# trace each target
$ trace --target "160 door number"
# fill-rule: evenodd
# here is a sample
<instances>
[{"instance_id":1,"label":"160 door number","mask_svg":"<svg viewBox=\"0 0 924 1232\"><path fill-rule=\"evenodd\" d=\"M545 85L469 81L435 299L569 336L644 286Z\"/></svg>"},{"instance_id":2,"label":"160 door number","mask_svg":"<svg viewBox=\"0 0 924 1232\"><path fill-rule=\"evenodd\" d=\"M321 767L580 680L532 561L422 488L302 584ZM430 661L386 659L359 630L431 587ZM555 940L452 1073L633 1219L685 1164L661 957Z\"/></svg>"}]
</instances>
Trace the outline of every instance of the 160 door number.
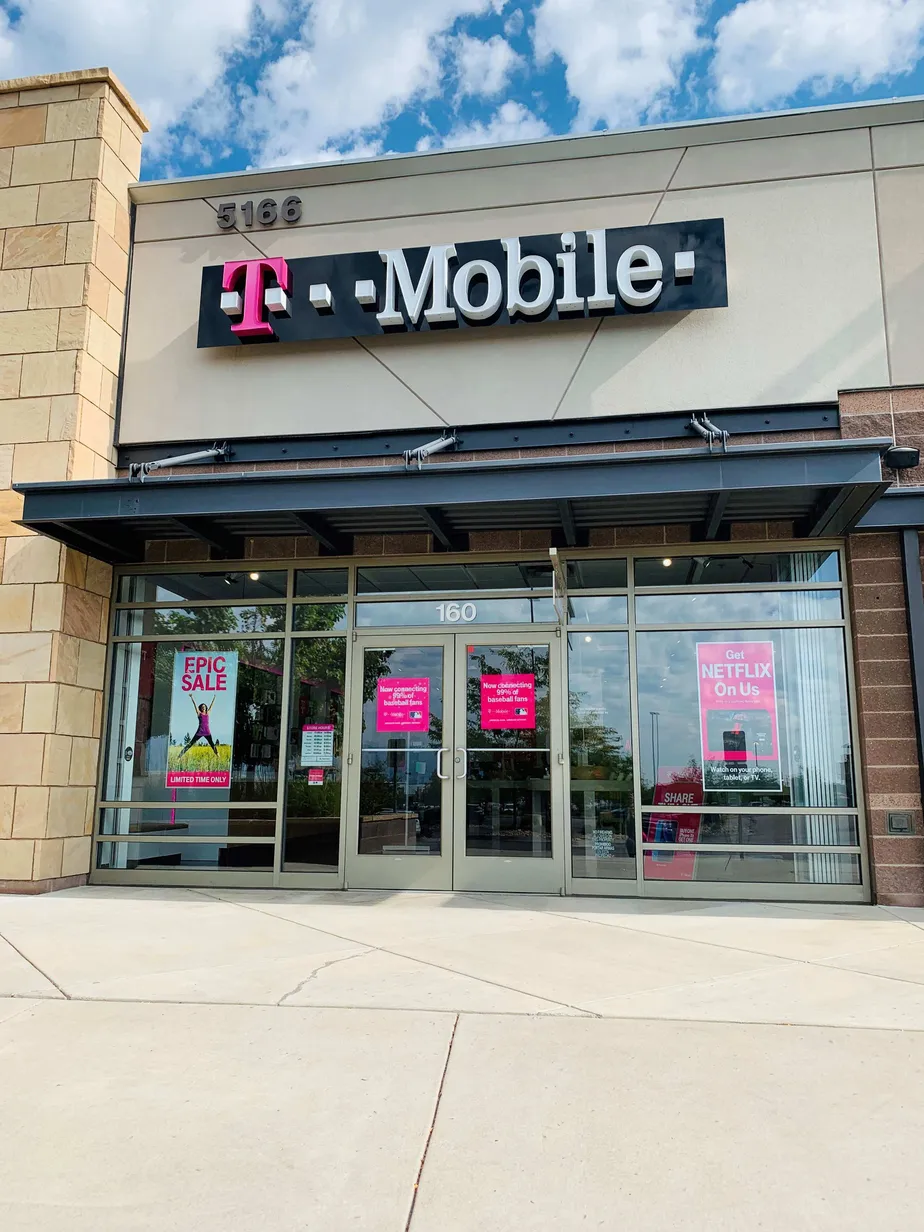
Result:
<instances>
[{"instance_id":1,"label":"160 door number","mask_svg":"<svg viewBox=\"0 0 924 1232\"><path fill-rule=\"evenodd\" d=\"M298 222L301 218L302 206L301 198L295 195L289 195L278 205L276 199L266 198L258 202L255 207L253 200L244 201L239 207L244 226L248 228L253 226L255 221L262 226L272 226L278 219L289 224ZM237 207L235 202L221 204L216 212L219 229L233 229L237 224Z\"/></svg>"},{"instance_id":2,"label":"160 door number","mask_svg":"<svg viewBox=\"0 0 924 1232\"><path fill-rule=\"evenodd\" d=\"M437 605L440 623L456 623L460 622L469 623L477 620L477 606L472 602L452 602Z\"/></svg>"}]
</instances>

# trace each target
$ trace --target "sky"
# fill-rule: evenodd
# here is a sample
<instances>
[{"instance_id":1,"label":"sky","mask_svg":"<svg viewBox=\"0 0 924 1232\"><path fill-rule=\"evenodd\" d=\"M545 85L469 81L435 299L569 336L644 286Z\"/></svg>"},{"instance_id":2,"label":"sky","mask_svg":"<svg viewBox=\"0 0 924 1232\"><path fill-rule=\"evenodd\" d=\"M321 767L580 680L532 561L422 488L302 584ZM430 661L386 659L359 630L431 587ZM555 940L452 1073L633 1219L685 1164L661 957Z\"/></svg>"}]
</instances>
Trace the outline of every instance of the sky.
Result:
<instances>
[{"instance_id":1,"label":"sky","mask_svg":"<svg viewBox=\"0 0 924 1232\"><path fill-rule=\"evenodd\" d=\"M146 179L501 142L681 120L924 94L924 0L557 0L0 0L0 79L106 65L121 79L151 122L141 173Z\"/></svg>"}]
</instances>

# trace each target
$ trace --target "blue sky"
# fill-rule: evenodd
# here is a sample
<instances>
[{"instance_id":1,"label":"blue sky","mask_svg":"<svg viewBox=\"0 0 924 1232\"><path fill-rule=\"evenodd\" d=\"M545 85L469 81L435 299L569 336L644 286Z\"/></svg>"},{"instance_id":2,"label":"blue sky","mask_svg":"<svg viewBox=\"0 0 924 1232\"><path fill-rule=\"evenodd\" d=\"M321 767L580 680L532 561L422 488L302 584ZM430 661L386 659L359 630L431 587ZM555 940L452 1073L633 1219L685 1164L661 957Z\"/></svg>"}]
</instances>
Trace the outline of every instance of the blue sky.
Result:
<instances>
[{"instance_id":1,"label":"blue sky","mask_svg":"<svg viewBox=\"0 0 924 1232\"><path fill-rule=\"evenodd\" d=\"M15 0L0 0L0 78L107 65L121 78L152 121L143 168L144 177L181 175L527 138L775 109L924 94L924 0L515 0Z\"/></svg>"}]
</instances>

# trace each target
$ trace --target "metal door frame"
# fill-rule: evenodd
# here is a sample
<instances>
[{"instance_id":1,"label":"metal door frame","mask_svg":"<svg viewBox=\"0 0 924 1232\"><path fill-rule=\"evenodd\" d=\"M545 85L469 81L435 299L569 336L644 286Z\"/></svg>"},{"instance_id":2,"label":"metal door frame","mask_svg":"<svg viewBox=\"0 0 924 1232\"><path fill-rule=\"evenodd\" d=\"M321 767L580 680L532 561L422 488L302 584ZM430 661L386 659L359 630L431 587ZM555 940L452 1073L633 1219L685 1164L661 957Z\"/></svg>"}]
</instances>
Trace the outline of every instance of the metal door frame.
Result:
<instances>
[{"instance_id":1,"label":"metal door frame","mask_svg":"<svg viewBox=\"0 0 924 1232\"><path fill-rule=\"evenodd\" d=\"M564 749L561 714L562 640L554 631L507 630L503 633L470 628L446 633L358 631L352 646L350 748L346 768L346 791L344 871L344 888L453 891L488 890L559 895L565 891L565 794ZM549 859L523 859L515 857L465 856L466 777L463 739L466 727L467 644L491 646L548 646L549 656L552 855ZM443 651L443 767L441 855L363 855L358 852L363 698L363 658L366 650L404 647L441 647Z\"/></svg>"},{"instance_id":2,"label":"metal door frame","mask_svg":"<svg viewBox=\"0 0 924 1232\"><path fill-rule=\"evenodd\" d=\"M486 632L470 627L466 632L456 634L456 646L463 648L455 657L455 698L453 760L453 888L457 891L489 891L513 893L531 893L560 896L565 890L565 748L561 718L561 702L563 673L561 633L508 630L503 633ZM467 729L467 644L482 646L547 646L549 651L549 730L550 800L552 852L549 859L508 856L466 856L467 749L465 744Z\"/></svg>"},{"instance_id":3,"label":"metal door frame","mask_svg":"<svg viewBox=\"0 0 924 1232\"><path fill-rule=\"evenodd\" d=\"M352 644L352 680L350 694L350 737L346 771L345 847L343 855L343 888L435 890L452 890L452 815L453 803L450 743L445 739L453 734L453 696L455 679L453 634L403 632L391 635L387 631L371 630L358 632ZM402 647L440 647L443 653L443 755L436 760L444 766L441 796L441 855L364 855L359 853L360 781L362 762L363 685L363 663L365 650L393 649Z\"/></svg>"}]
</instances>

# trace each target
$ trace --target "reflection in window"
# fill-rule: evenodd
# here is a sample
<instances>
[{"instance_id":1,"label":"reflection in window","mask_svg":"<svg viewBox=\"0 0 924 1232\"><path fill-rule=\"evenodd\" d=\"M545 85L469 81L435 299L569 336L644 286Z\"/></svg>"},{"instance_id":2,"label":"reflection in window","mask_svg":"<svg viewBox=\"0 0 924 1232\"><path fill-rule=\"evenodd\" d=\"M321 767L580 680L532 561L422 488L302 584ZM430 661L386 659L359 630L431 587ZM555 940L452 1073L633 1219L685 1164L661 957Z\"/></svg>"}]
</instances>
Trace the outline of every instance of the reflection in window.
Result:
<instances>
[{"instance_id":1,"label":"reflection in window","mask_svg":"<svg viewBox=\"0 0 924 1232\"><path fill-rule=\"evenodd\" d=\"M302 569L295 572L295 597L320 597L345 595L348 590L348 570L335 568L327 569L316 568L308 570Z\"/></svg>"},{"instance_id":2,"label":"reflection in window","mask_svg":"<svg viewBox=\"0 0 924 1232\"><path fill-rule=\"evenodd\" d=\"M278 600L287 597L287 574L283 571L262 571L256 568L246 572L185 572L121 576L119 581L118 602L138 603L145 602L170 603L186 601L221 600Z\"/></svg>"},{"instance_id":3,"label":"reflection in window","mask_svg":"<svg viewBox=\"0 0 924 1232\"><path fill-rule=\"evenodd\" d=\"M571 789L570 796L573 874L577 877L597 877L631 879L636 878L636 841L633 808L633 780L630 731L628 633L568 634L568 679Z\"/></svg>"},{"instance_id":4,"label":"reflection in window","mask_svg":"<svg viewBox=\"0 0 924 1232\"><path fill-rule=\"evenodd\" d=\"M426 591L454 594L482 590L522 590L552 589L552 571L549 561L537 562L452 563L433 565L429 564L409 566L388 565L359 568L357 574L357 591L361 594L408 593Z\"/></svg>"},{"instance_id":5,"label":"reflection in window","mask_svg":"<svg viewBox=\"0 0 924 1232\"><path fill-rule=\"evenodd\" d=\"M172 839L187 837L222 836L237 837L273 837L275 833L275 810L221 809L195 809L180 805L166 808L132 809L104 809L101 814L100 835L127 835L162 836Z\"/></svg>"},{"instance_id":6,"label":"reflection in window","mask_svg":"<svg viewBox=\"0 0 924 1232\"><path fill-rule=\"evenodd\" d=\"M644 587L663 586L762 585L777 583L835 583L840 580L839 557L836 551L797 552L668 556L635 559L635 585Z\"/></svg>"},{"instance_id":7,"label":"reflection in window","mask_svg":"<svg viewBox=\"0 0 924 1232\"><path fill-rule=\"evenodd\" d=\"M146 636L191 634L244 633L248 634L282 632L285 626L285 606L263 605L248 607L225 606L154 609L125 609L117 611L115 629L116 636Z\"/></svg>"},{"instance_id":8,"label":"reflection in window","mask_svg":"<svg viewBox=\"0 0 924 1232\"><path fill-rule=\"evenodd\" d=\"M831 853L735 852L683 852L671 850L645 850L643 864L645 881L676 881L740 883L819 884L861 885L860 855Z\"/></svg>"},{"instance_id":9,"label":"reflection in window","mask_svg":"<svg viewBox=\"0 0 924 1232\"><path fill-rule=\"evenodd\" d=\"M626 596L611 596L581 597L568 596L568 622L572 625L584 624L589 625L626 624L628 619L628 600Z\"/></svg>"},{"instance_id":10,"label":"reflection in window","mask_svg":"<svg viewBox=\"0 0 924 1232\"><path fill-rule=\"evenodd\" d=\"M345 629L347 625L347 603L337 604L296 604L293 609L294 617L294 630L299 631L325 632Z\"/></svg>"},{"instance_id":11,"label":"reflection in window","mask_svg":"<svg viewBox=\"0 0 924 1232\"><path fill-rule=\"evenodd\" d=\"M276 802L280 731L283 640L254 638L241 640L119 643L114 649L112 678L113 696L104 791L105 799L116 801L231 802ZM236 681L228 712L213 709L216 683L206 672L195 690L172 706L176 659L191 655L236 657ZM216 785L167 786L169 757L171 770L205 774L216 768ZM206 706L206 723L200 718L202 705Z\"/></svg>"},{"instance_id":12,"label":"reflection in window","mask_svg":"<svg viewBox=\"0 0 924 1232\"><path fill-rule=\"evenodd\" d=\"M346 644L343 638L312 638L295 641L293 647L288 749L286 809L283 871L335 871L339 865L343 734L345 699Z\"/></svg>"},{"instance_id":13,"label":"reflection in window","mask_svg":"<svg viewBox=\"0 0 924 1232\"><path fill-rule=\"evenodd\" d=\"M206 871L225 870L229 871L250 870L272 871L274 860L274 846L271 842L263 844L233 843L141 843L102 841L98 845L97 868L111 870L159 870Z\"/></svg>"},{"instance_id":14,"label":"reflection in window","mask_svg":"<svg viewBox=\"0 0 924 1232\"><path fill-rule=\"evenodd\" d=\"M627 561L623 559L571 559L566 562L568 590L585 590L619 588L627 586Z\"/></svg>"},{"instance_id":15,"label":"reflection in window","mask_svg":"<svg viewBox=\"0 0 924 1232\"><path fill-rule=\"evenodd\" d=\"M368 648L363 651L363 726L360 759L359 854L439 855L441 850L442 784L439 776L439 751L443 741L443 649L439 646L414 646L376 649Z\"/></svg>"},{"instance_id":16,"label":"reflection in window","mask_svg":"<svg viewBox=\"0 0 924 1232\"><path fill-rule=\"evenodd\" d=\"M471 645L467 647L466 700L466 856L548 857L552 855L551 828L551 769L550 658L548 645L500 646Z\"/></svg>"},{"instance_id":17,"label":"reflection in window","mask_svg":"<svg viewBox=\"0 0 924 1232\"><path fill-rule=\"evenodd\" d=\"M703 593L646 594L636 596L636 617L639 624L722 623L755 623L759 622L840 620L843 614L841 593L837 590L750 592L726 593L707 592Z\"/></svg>"},{"instance_id":18,"label":"reflection in window","mask_svg":"<svg viewBox=\"0 0 924 1232\"><path fill-rule=\"evenodd\" d=\"M841 814L788 814L746 813L726 814L703 812L673 812L668 805L662 811L644 813L642 829L644 842L663 844L698 844L808 846L859 846L858 817Z\"/></svg>"},{"instance_id":19,"label":"reflection in window","mask_svg":"<svg viewBox=\"0 0 924 1232\"><path fill-rule=\"evenodd\" d=\"M506 599L477 599L460 603L434 600L422 601L368 602L356 604L356 622L358 627L392 627L434 625L447 630L462 629L471 624L553 623L558 619L552 598L510 598Z\"/></svg>"},{"instance_id":20,"label":"reflection in window","mask_svg":"<svg viewBox=\"0 0 924 1232\"><path fill-rule=\"evenodd\" d=\"M798 628L781 630L640 632L637 636L639 719L641 742L639 765L643 804L666 804L671 790L702 793L686 803L740 806L854 807L854 786L843 629ZM731 694L721 703L700 705L698 666L709 660L709 652L697 652L697 644L724 646L733 666L741 662L739 643L772 644L774 686L756 703L737 707ZM740 688L748 685L747 669L742 662ZM703 795L703 764L710 770ZM769 745L775 727L779 748Z\"/></svg>"}]
</instances>

